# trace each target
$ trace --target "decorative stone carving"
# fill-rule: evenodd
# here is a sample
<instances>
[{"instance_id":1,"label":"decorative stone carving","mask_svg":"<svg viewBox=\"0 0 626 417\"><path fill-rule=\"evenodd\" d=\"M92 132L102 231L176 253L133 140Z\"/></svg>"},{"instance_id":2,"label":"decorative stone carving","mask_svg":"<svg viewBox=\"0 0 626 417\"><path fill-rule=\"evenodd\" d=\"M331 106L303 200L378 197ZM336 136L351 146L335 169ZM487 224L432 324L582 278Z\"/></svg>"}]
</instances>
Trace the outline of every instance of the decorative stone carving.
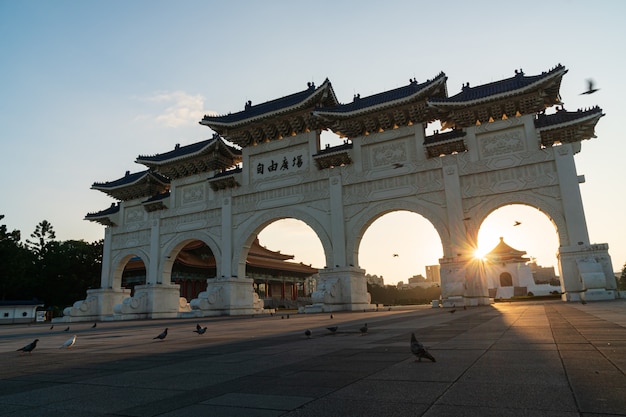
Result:
<instances>
[{"instance_id":1,"label":"decorative stone carving","mask_svg":"<svg viewBox=\"0 0 626 417\"><path fill-rule=\"evenodd\" d=\"M180 192L182 199L182 205L187 205L196 203L201 202L205 199L205 186L201 184L192 184L194 185L189 185L181 188Z\"/></svg>"},{"instance_id":2,"label":"decorative stone carving","mask_svg":"<svg viewBox=\"0 0 626 417\"><path fill-rule=\"evenodd\" d=\"M510 131L502 132L488 136L486 135L477 137L481 156L485 158L516 152L525 152L524 133L522 129L516 129Z\"/></svg>"},{"instance_id":3,"label":"decorative stone carving","mask_svg":"<svg viewBox=\"0 0 626 417\"><path fill-rule=\"evenodd\" d=\"M405 162L407 158L407 146L406 141L395 141L395 142L372 146L368 148L371 156L371 166L375 168L384 165L390 165L394 163Z\"/></svg>"}]
</instances>

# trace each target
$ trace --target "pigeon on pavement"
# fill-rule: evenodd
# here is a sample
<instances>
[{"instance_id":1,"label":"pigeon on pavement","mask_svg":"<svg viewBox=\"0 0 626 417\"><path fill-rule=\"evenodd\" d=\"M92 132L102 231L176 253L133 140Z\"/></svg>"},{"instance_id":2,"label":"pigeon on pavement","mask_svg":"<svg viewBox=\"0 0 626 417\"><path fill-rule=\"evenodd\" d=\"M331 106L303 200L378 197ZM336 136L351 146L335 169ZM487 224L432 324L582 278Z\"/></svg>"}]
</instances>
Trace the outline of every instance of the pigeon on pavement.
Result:
<instances>
[{"instance_id":1,"label":"pigeon on pavement","mask_svg":"<svg viewBox=\"0 0 626 417\"><path fill-rule=\"evenodd\" d=\"M360 328L361 335L365 335L368 331L368 326L366 322L364 326Z\"/></svg>"},{"instance_id":2,"label":"pigeon on pavement","mask_svg":"<svg viewBox=\"0 0 626 417\"><path fill-rule=\"evenodd\" d=\"M74 345L77 337L75 334L74 336L65 341L61 347L59 348L66 348L68 349Z\"/></svg>"},{"instance_id":3,"label":"pigeon on pavement","mask_svg":"<svg viewBox=\"0 0 626 417\"><path fill-rule=\"evenodd\" d=\"M198 323L195 330L193 331L197 333L200 335L201 335L205 333L207 329L207 327L201 327Z\"/></svg>"},{"instance_id":4,"label":"pigeon on pavement","mask_svg":"<svg viewBox=\"0 0 626 417\"><path fill-rule=\"evenodd\" d=\"M435 358L429 353L421 343L417 341L414 333L412 333L411 338L410 345L411 351L418 359L416 360L421 362L422 357L431 360L432 362L436 362Z\"/></svg>"},{"instance_id":5,"label":"pigeon on pavement","mask_svg":"<svg viewBox=\"0 0 626 417\"><path fill-rule=\"evenodd\" d=\"M338 329L338 326L331 326L333 327L328 327L327 330L328 330L333 334L335 334Z\"/></svg>"},{"instance_id":6,"label":"pigeon on pavement","mask_svg":"<svg viewBox=\"0 0 626 417\"><path fill-rule=\"evenodd\" d=\"M166 338L168 330L168 328L164 328L166 329L161 333L153 338L153 340L155 339L164 340Z\"/></svg>"},{"instance_id":7,"label":"pigeon on pavement","mask_svg":"<svg viewBox=\"0 0 626 417\"><path fill-rule=\"evenodd\" d=\"M36 348L38 340L40 339L35 339L34 341L27 345L21 348L16 350L17 351L22 351L22 354L27 352L27 353L31 354L31 352Z\"/></svg>"},{"instance_id":8,"label":"pigeon on pavement","mask_svg":"<svg viewBox=\"0 0 626 417\"><path fill-rule=\"evenodd\" d=\"M307 338L311 338L312 332L310 329L306 329L305 332L305 336L306 334Z\"/></svg>"}]
</instances>

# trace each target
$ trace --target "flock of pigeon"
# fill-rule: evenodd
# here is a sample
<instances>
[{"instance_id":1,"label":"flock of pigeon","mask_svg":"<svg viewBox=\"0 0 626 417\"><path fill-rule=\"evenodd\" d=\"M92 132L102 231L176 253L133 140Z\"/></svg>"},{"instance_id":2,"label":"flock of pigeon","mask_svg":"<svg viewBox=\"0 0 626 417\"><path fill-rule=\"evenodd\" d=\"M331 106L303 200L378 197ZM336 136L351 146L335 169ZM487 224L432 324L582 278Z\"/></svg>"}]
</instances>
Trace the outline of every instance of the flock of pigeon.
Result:
<instances>
[{"instance_id":1,"label":"flock of pigeon","mask_svg":"<svg viewBox=\"0 0 626 417\"><path fill-rule=\"evenodd\" d=\"M426 358L436 363L436 360L416 338L414 333L411 333L410 348L412 353L417 357L417 361L421 361L422 358ZM39 339L35 339L34 341L16 350L30 355L37 346ZM70 349L76 342L77 336L73 335L60 346L61 349ZM202 335L206 333L208 327L203 327L199 323L193 331L199 335ZM162 332L153 338L153 340L164 340L168 334L168 328L165 328ZM368 324L366 323L359 329L361 336L368 334ZM332 334L335 335L339 327L337 325L325 328ZM307 338L311 338L312 334L311 329L306 329L304 333ZM69 332L70 328L69 326L63 331ZM95 328L97 325L95 322L91 328ZM331 313L330 318L334 317ZM290 318L288 314L286 318ZM54 325L49 328L52 329Z\"/></svg>"}]
</instances>

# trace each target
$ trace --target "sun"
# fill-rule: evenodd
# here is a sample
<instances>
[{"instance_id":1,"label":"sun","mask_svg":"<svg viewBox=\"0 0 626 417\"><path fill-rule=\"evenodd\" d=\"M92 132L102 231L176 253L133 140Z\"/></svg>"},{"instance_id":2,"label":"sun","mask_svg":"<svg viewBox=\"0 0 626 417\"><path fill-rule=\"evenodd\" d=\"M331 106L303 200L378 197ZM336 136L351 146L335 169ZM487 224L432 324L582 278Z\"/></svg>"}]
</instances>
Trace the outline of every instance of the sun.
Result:
<instances>
[{"instance_id":1,"label":"sun","mask_svg":"<svg viewBox=\"0 0 626 417\"><path fill-rule=\"evenodd\" d=\"M474 258L477 259L484 259L487 254L487 253L491 250L483 247L479 247L477 248L476 248L473 254Z\"/></svg>"}]
</instances>

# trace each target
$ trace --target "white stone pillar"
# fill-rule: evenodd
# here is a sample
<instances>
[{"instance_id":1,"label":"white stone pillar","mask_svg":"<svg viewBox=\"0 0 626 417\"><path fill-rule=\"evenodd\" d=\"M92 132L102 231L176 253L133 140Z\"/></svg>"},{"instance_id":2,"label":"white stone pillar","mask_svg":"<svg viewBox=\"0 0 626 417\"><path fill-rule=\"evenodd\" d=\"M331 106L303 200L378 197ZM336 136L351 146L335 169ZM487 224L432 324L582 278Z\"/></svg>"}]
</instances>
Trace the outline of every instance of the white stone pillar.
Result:
<instances>
[{"instance_id":1,"label":"white stone pillar","mask_svg":"<svg viewBox=\"0 0 626 417\"><path fill-rule=\"evenodd\" d=\"M333 264L328 267L342 267L346 266L346 244L345 221L343 207L343 198L342 181L340 175L330 177L329 182L331 228L331 239L333 243Z\"/></svg>"},{"instance_id":2,"label":"white stone pillar","mask_svg":"<svg viewBox=\"0 0 626 417\"><path fill-rule=\"evenodd\" d=\"M105 227L105 233L103 247L102 267L101 272L101 288L106 289L112 289L114 280L112 267L111 262L112 238L112 233L110 227Z\"/></svg>"},{"instance_id":3,"label":"white stone pillar","mask_svg":"<svg viewBox=\"0 0 626 417\"><path fill-rule=\"evenodd\" d=\"M222 199L221 222L221 255L222 257L220 261L221 269L221 273L219 273L217 278L224 277L228 279L233 276L233 267L236 272L237 265L232 263L238 262L238 259L233 259L233 250L232 205L231 196L227 196Z\"/></svg>"},{"instance_id":4,"label":"white stone pillar","mask_svg":"<svg viewBox=\"0 0 626 417\"><path fill-rule=\"evenodd\" d=\"M559 146L553 147L557 173L559 180L560 193L564 215L566 222L570 246L589 245L589 238L583 206L579 185L579 180L576 170L573 152L571 145L567 144Z\"/></svg>"},{"instance_id":5,"label":"white stone pillar","mask_svg":"<svg viewBox=\"0 0 626 417\"><path fill-rule=\"evenodd\" d=\"M153 220L152 223L150 233L150 256L146 279L146 284L163 284L162 270L160 275L159 273L160 255L160 229L158 220Z\"/></svg>"}]
</instances>

